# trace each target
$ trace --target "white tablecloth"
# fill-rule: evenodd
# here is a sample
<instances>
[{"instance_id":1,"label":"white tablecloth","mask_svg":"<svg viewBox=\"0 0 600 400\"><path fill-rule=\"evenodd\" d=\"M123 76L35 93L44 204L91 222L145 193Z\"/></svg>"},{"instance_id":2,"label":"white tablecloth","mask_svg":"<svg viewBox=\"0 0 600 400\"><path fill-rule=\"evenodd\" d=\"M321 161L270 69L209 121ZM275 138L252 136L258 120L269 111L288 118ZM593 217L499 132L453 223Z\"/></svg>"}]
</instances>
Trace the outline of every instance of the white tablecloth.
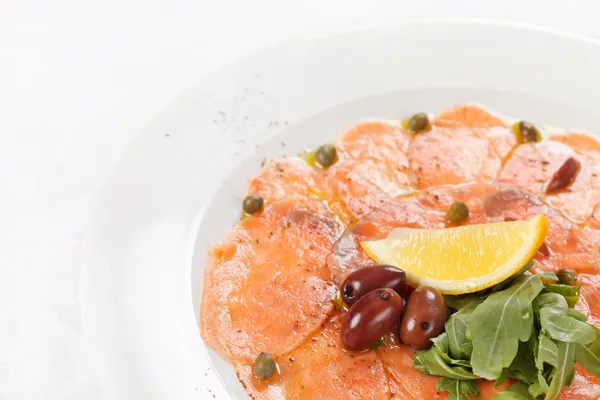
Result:
<instances>
[{"instance_id":1,"label":"white tablecloth","mask_svg":"<svg viewBox=\"0 0 600 400\"><path fill-rule=\"evenodd\" d=\"M101 399L102 391L84 345L77 297L79 244L90 200L133 135L171 100L216 67L263 46L308 32L332 32L415 18L450 17L501 19L532 23L600 37L600 3L594 0L528 1L484 1L370 0L210 0L149 1L123 0L86 1L66 0L3 0L0 9L0 399L48 400L61 399Z\"/></svg>"}]
</instances>

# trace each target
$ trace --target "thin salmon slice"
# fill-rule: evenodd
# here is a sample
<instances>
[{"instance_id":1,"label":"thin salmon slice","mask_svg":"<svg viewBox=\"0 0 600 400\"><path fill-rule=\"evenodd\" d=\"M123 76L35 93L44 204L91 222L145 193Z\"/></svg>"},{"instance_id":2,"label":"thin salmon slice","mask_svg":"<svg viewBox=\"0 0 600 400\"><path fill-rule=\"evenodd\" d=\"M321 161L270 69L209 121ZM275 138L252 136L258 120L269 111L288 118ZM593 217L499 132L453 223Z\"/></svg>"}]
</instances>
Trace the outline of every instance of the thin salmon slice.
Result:
<instances>
[{"instance_id":1,"label":"thin salmon slice","mask_svg":"<svg viewBox=\"0 0 600 400\"><path fill-rule=\"evenodd\" d=\"M332 310L337 288L333 283L326 259L342 229L341 223L334 217L312 212L298 206L294 201L285 201L266 206L260 215L244 219L227 234L223 243L210 249L205 274L200 324L202 336L206 343L228 358L243 361L253 360L262 350L278 356L296 347L325 321Z\"/></svg>"},{"instance_id":2,"label":"thin salmon slice","mask_svg":"<svg viewBox=\"0 0 600 400\"><path fill-rule=\"evenodd\" d=\"M600 143L597 138L589 134L583 133L568 133L554 135L549 138L552 140L557 141L569 146L583 159L582 170L582 174L586 174L589 181L589 190L587 194L588 204L578 206L584 211L580 212L581 218L576 221L581 223L581 219L588 217L586 222L592 229L600 229Z\"/></svg>"},{"instance_id":3,"label":"thin salmon slice","mask_svg":"<svg viewBox=\"0 0 600 400\"><path fill-rule=\"evenodd\" d=\"M374 351L353 354L344 350L340 341L341 315L336 313L323 327L296 349L277 358L279 373L268 381L262 381L255 377L249 364L237 363L235 366L238 377L246 389L254 399L301 399L306 400L389 399L390 393L382 362Z\"/></svg>"},{"instance_id":4,"label":"thin salmon slice","mask_svg":"<svg viewBox=\"0 0 600 400\"><path fill-rule=\"evenodd\" d=\"M545 215L549 222L549 230L545 242L548 254L537 253L534 259L535 263L534 271L555 271L562 268L571 268L578 272L589 273L595 273L598 269L597 261L600 254L594 242L586 232L540 200L536 196L515 187L499 185L497 191L483 200L488 222L499 222L509 220L526 220L536 215L541 214Z\"/></svg>"},{"instance_id":5,"label":"thin salmon slice","mask_svg":"<svg viewBox=\"0 0 600 400\"><path fill-rule=\"evenodd\" d=\"M421 189L446 184L458 184L475 181L486 183L492 183L496 177L501 165L500 160L487 137L474 135L472 130L468 129L460 130L434 127L430 132L416 135L413 141L410 152L411 167L416 177L417 187Z\"/></svg>"},{"instance_id":6,"label":"thin salmon slice","mask_svg":"<svg viewBox=\"0 0 600 400\"><path fill-rule=\"evenodd\" d=\"M359 218L373 211L388 199L413 191L411 186L412 180L407 156L410 143L410 135L402 130L400 124L384 121L368 121L355 126L340 137L335 144L338 151L338 162L329 169L329 183L331 187L355 217Z\"/></svg>"},{"instance_id":7,"label":"thin salmon slice","mask_svg":"<svg viewBox=\"0 0 600 400\"><path fill-rule=\"evenodd\" d=\"M579 277L582 284L580 300L575 308L588 316L588 322L596 326L600 326L600 276L596 275L580 274ZM600 398L600 378L598 378L586 370L580 365L576 363L576 374L572 384L561 391L560 400L596 400Z\"/></svg>"},{"instance_id":8,"label":"thin salmon slice","mask_svg":"<svg viewBox=\"0 0 600 400\"><path fill-rule=\"evenodd\" d=\"M510 154L517 144L515 136L511 129L505 120L489 111L484 107L473 104L468 104L452 107L439 113L435 118L433 122L433 126L449 128L457 130L465 129L469 129L475 132L477 136L487 136L489 139L498 157L503 160Z\"/></svg>"},{"instance_id":9,"label":"thin salmon slice","mask_svg":"<svg viewBox=\"0 0 600 400\"><path fill-rule=\"evenodd\" d=\"M595 137L589 134L583 133L567 133L565 134L557 134L550 137L550 140L557 141L569 146L586 161L583 167L587 167L589 171L590 186L592 190L600 190L600 141Z\"/></svg>"},{"instance_id":10,"label":"thin salmon slice","mask_svg":"<svg viewBox=\"0 0 600 400\"><path fill-rule=\"evenodd\" d=\"M442 400L448 397L448 392L438 392L436 388L439 377L435 376L426 375L414 368L414 361L415 351L406 345L400 344L396 333L389 333L385 338L386 345L377 349L377 354L383 363L386 374L388 377L392 398L399 400ZM492 399L495 395L510 385L510 381L507 381L497 387L494 387L495 382L482 379L478 381L481 396L476 399L485 400Z\"/></svg>"},{"instance_id":11,"label":"thin salmon slice","mask_svg":"<svg viewBox=\"0 0 600 400\"><path fill-rule=\"evenodd\" d=\"M503 160L511 150L514 145L514 136L504 122L481 107L473 105L466 105L451 108L442 112L433 120L432 129L428 132L416 134L412 142L409 156L411 168L416 178L418 188L426 188L439 185L458 184L469 182L491 183L495 180Z\"/></svg>"},{"instance_id":12,"label":"thin salmon slice","mask_svg":"<svg viewBox=\"0 0 600 400\"><path fill-rule=\"evenodd\" d=\"M568 218L577 223L583 223L588 219L592 212L590 185L590 172L585 160L570 147L565 144L555 140L546 140L533 144L523 144L516 149L505 165L498 181L502 183L514 185L534 194L562 213ZM568 188L559 192L546 194L545 190L552 177L569 157L573 157L582 163L582 167L575 180Z\"/></svg>"},{"instance_id":13,"label":"thin salmon slice","mask_svg":"<svg viewBox=\"0 0 600 400\"><path fill-rule=\"evenodd\" d=\"M271 159L264 161L260 172L248 183L247 194L253 194L260 195L267 204L286 199L294 199L299 202L305 203L305 206L313 207L315 212L333 213L346 223L352 222L353 218L341 200L333 194L328 185L326 171L309 165L305 161L299 158L284 158L282 159Z\"/></svg>"}]
</instances>

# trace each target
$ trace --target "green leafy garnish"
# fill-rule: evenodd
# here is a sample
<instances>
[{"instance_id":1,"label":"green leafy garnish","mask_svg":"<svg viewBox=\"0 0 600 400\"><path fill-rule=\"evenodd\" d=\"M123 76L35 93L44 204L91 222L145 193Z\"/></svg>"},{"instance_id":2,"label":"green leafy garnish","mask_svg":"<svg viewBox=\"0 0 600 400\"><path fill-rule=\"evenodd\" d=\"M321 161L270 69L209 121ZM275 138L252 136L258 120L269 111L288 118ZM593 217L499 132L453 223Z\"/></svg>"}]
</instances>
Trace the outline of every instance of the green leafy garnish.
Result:
<instances>
[{"instance_id":1,"label":"green leafy garnish","mask_svg":"<svg viewBox=\"0 0 600 400\"><path fill-rule=\"evenodd\" d=\"M557 398L563 386L567 386L570 385L574 377L575 371L574 367L575 355L575 344L571 343L558 342L557 346L558 348L558 362L556 367L550 376L551 382L545 397L546 400L553 400Z\"/></svg>"},{"instance_id":2,"label":"green leafy garnish","mask_svg":"<svg viewBox=\"0 0 600 400\"><path fill-rule=\"evenodd\" d=\"M596 339L588 345L577 343L575 347L575 360L580 364L587 370L596 376L600 376L600 328L594 327L596 334Z\"/></svg>"},{"instance_id":3,"label":"green leafy garnish","mask_svg":"<svg viewBox=\"0 0 600 400\"><path fill-rule=\"evenodd\" d=\"M534 354L535 360L535 365L537 369L537 379L529 386L529 393L534 397L540 396L548 391L549 387L544 372L549 368L556 367L558 364L558 349L556 344L550 339L543 334L540 333L537 350Z\"/></svg>"},{"instance_id":4,"label":"green leafy garnish","mask_svg":"<svg viewBox=\"0 0 600 400\"><path fill-rule=\"evenodd\" d=\"M579 299L580 293L581 284L579 285L573 286L561 284L556 284L544 283L545 289L551 292L559 294L563 296L567 302L569 307L573 308Z\"/></svg>"},{"instance_id":5,"label":"green leafy garnish","mask_svg":"<svg viewBox=\"0 0 600 400\"><path fill-rule=\"evenodd\" d=\"M456 359L450 357L449 352L449 339L446 333L441 333L438 337L431 339L433 343L434 347L445 362L449 365L460 366L470 368L470 363L468 360Z\"/></svg>"},{"instance_id":6,"label":"green leafy garnish","mask_svg":"<svg viewBox=\"0 0 600 400\"><path fill-rule=\"evenodd\" d=\"M550 338L565 342L574 342L584 344L590 344L596 337L596 333L593 327L588 324L577 319L567 314L567 310L556 307L545 307L540 310L540 320L541 328L547 333Z\"/></svg>"},{"instance_id":7,"label":"green leafy garnish","mask_svg":"<svg viewBox=\"0 0 600 400\"><path fill-rule=\"evenodd\" d=\"M469 400L469 394L473 395L473 397L479 397L480 394L478 386L477 381L473 380L469 381L461 380L457 380L444 377L437 382L436 388L437 390L443 392L448 392L449 394L446 400Z\"/></svg>"},{"instance_id":8,"label":"green leafy garnish","mask_svg":"<svg viewBox=\"0 0 600 400\"><path fill-rule=\"evenodd\" d=\"M527 385L521 382L517 382L509 387L509 388L501 392L492 398L492 400L533 400L534 398L529 394Z\"/></svg>"},{"instance_id":9,"label":"green leafy garnish","mask_svg":"<svg viewBox=\"0 0 600 400\"><path fill-rule=\"evenodd\" d=\"M471 360L474 373L478 376L490 380L495 380L502 374L503 368L509 367L517 353L520 341L528 341L533 327L533 315L532 302L544 287L538 275L522 275L515 279L513 283L509 288L491 295L485 299L483 303L474 310L469 320L467 331L467 335L473 341L473 353Z\"/></svg>"},{"instance_id":10,"label":"green leafy garnish","mask_svg":"<svg viewBox=\"0 0 600 400\"><path fill-rule=\"evenodd\" d=\"M517 382L495 396L494 400L555 400L562 388L571 384L575 373L575 360L594 375L600 378L600 328L588 323L587 315L573 309L578 300L581 286L558 285L558 279L554 273L531 274L526 267L517 275L491 288L474 294L444 297L447 305L456 311L450 317L445 325L445 332L432 339L433 345L429 350L417 352L414 361L415 368L428 375L436 375L441 377L437 387L438 391L447 391L450 399L465 399L478 396L477 378L496 380L496 387L509 377Z\"/></svg>"},{"instance_id":11,"label":"green leafy garnish","mask_svg":"<svg viewBox=\"0 0 600 400\"><path fill-rule=\"evenodd\" d=\"M445 329L448 336L450 356L460 359L467 359L471 356L473 349L472 342L468 339L466 335L468 321L475 308L483 301L480 299L474 298L467 304L449 318L445 325Z\"/></svg>"},{"instance_id":12,"label":"green leafy garnish","mask_svg":"<svg viewBox=\"0 0 600 400\"><path fill-rule=\"evenodd\" d=\"M445 358L436 346L435 346L428 350L417 352L414 359L414 367L420 371L427 375L433 375L445 377L457 380L471 380L479 378L468 370L460 366L454 366L447 363Z\"/></svg>"},{"instance_id":13,"label":"green leafy garnish","mask_svg":"<svg viewBox=\"0 0 600 400\"><path fill-rule=\"evenodd\" d=\"M371 351L372 350L375 350L386 345L384 340L381 338L374 343L370 346Z\"/></svg>"}]
</instances>

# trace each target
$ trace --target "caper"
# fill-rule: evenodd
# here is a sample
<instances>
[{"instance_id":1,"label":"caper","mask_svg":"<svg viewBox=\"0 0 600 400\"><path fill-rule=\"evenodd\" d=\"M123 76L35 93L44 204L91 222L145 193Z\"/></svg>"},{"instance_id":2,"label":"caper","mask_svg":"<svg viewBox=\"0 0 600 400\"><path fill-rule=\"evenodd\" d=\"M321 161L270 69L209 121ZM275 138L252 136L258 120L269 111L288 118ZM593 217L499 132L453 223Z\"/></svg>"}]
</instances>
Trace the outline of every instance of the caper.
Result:
<instances>
[{"instance_id":1,"label":"caper","mask_svg":"<svg viewBox=\"0 0 600 400\"><path fill-rule=\"evenodd\" d=\"M513 126L514 132L519 142L527 143L531 143L540 142L542 138L539 131L534 125L529 122L525 121L521 121L517 123Z\"/></svg>"},{"instance_id":2,"label":"caper","mask_svg":"<svg viewBox=\"0 0 600 400\"><path fill-rule=\"evenodd\" d=\"M252 194L245 197L242 204L244 212L248 214L253 214L261 210L262 206L263 208L264 201L262 197L257 195Z\"/></svg>"},{"instance_id":3,"label":"caper","mask_svg":"<svg viewBox=\"0 0 600 400\"><path fill-rule=\"evenodd\" d=\"M575 285L578 279L578 274L574 271L570 269L559 269L556 274L559 279L559 283L566 285Z\"/></svg>"},{"instance_id":4,"label":"caper","mask_svg":"<svg viewBox=\"0 0 600 400\"><path fill-rule=\"evenodd\" d=\"M461 201L455 201L451 206L448 211L448 219L450 223L461 223L468 218L469 214L469 210L467 205Z\"/></svg>"},{"instance_id":5,"label":"caper","mask_svg":"<svg viewBox=\"0 0 600 400\"><path fill-rule=\"evenodd\" d=\"M328 167L332 165L336 162L337 152L336 147L332 144L324 144L317 148L315 152L315 156L316 160L320 165L324 167Z\"/></svg>"},{"instance_id":6,"label":"caper","mask_svg":"<svg viewBox=\"0 0 600 400\"><path fill-rule=\"evenodd\" d=\"M429 126L429 118L427 114L422 112L419 112L410 117L407 123L408 129L413 132L419 132L427 130Z\"/></svg>"},{"instance_id":7,"label":"caper","mask_svg":"<svg viewBox=\"0 0 600 400\"><path fill-rule=\"evenodd\" d=\"M265 352L261 352L255 360L254 367L254 372L257 377L263 380L267 380L271 378L274 374L276 370L276 362L269 353Z\"/></svg>"}]
</instances>

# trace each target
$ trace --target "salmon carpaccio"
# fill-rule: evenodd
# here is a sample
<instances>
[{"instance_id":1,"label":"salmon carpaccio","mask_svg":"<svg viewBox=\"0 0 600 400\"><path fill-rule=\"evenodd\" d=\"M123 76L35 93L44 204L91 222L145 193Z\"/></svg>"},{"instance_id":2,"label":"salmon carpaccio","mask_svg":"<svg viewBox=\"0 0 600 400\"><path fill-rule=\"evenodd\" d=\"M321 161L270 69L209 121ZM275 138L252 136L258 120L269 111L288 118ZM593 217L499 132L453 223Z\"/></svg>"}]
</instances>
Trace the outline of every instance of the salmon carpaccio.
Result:
<instances>
[{"instance_id":1,"label":"salmon carpaccio","mask_svg":"<svg viewBox=\"0 0 600 400\"><path fill-rule=\"evenodd\" d=\"M395 228L446 228L446 212L454 201L464 201L470 209L467 224L522 220L544 213L549 221L547 239L534 258L536 271L554 271L565 267L579 272L583 285L577 309L587 315L591 324L600 324L600 144L593 136L580 132L544 133L541 143L518 144L507 119L476 105L460 105L436 114L428 131L416 134L406 131L400 121L369 120L350 128L336 140L337 162L327 170L308 164L299 158L268 159L247 187L247 193L260 195L266 204L258 214L245 217L229 231L222 243L211 248L207 258L200 318L200 332L205 342L233 364L239 379L250 396L256 399L445 399L449 393L436 391L437 377L427 376L413 368L414 351L401 343L393 332L385 337L385 347L357 354L343 350L340 340L341 311L334 306L339 286L349 273L374 263L359 246L362 240L384 238ZM576 364L576 375L571 386L562 389L560 400L600 399L600 380ZM570 156L582 165L574 181L566 189L548 194L545 189L553 175ZM271 353L278 363L278 373L266 382L256 378L252 371L253 359L262 351ZM480 399L489 400L511 382L495 387L493 382L480 380Z\"/></svg>"}]
</instances>

